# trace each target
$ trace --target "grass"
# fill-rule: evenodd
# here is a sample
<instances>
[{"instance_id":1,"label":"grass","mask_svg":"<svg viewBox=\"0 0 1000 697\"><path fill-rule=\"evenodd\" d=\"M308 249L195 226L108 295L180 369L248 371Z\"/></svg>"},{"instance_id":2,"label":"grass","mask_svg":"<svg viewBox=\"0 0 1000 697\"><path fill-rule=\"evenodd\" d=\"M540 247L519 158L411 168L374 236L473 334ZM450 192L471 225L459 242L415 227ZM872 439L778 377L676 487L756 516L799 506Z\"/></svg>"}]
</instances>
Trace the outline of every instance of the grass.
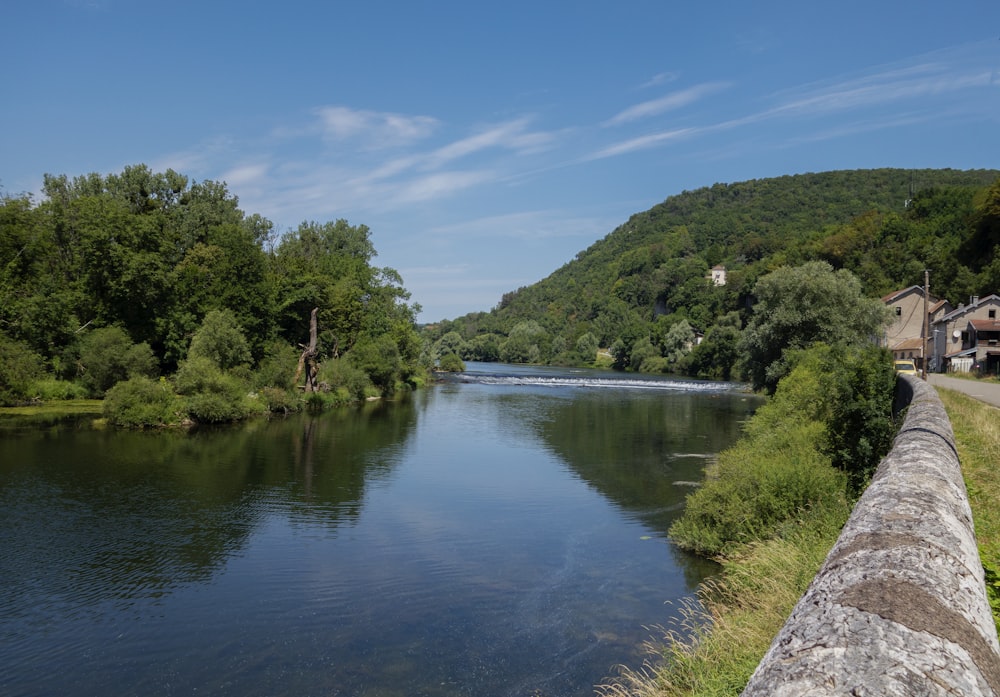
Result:
<instances>
[{"instance_id":1,"label":"grass","mask_svg":"<svg viewBox=\"0 0 1000 697\"><path fill-rule=\"evenodd\" d=\"M46 419L77 415L88 415L101 416L103 400L93 400L79 399L77 400L55 400L34 405L11 407L0 407L0 416L35 417Z\"/></svg>"},{"instance_id":2,"label":"grass","mask_svg":"<svg viewBox=\"0 0 1000 697\"><path fill-rule=\"evenodd\" d=\"M677 626L665 629L646 643L651 657L640 670L622 668L616 680L598 688L598 693L610 697L695 696L716 697L739 695L773 640L820 567L835 541L844 521L840 513L826 516L789 524L778 538L746 546L741 556L723 561L723 574L700 587L697 601L683 606Z\"/></svg>"},{"instance_id":3,"label":"grass","mask_svg":"<svg viewBox=\"0 0 1000 697\"><path fill-rule=\"evenodd\" d=\"M988 581L987 588L995 621L1000 632L1000 469L996 466L1000 458L1000 410L958 392L945 389L937 389L952 424L970 502L980 554Z\"/></svg>"}]
</instances>

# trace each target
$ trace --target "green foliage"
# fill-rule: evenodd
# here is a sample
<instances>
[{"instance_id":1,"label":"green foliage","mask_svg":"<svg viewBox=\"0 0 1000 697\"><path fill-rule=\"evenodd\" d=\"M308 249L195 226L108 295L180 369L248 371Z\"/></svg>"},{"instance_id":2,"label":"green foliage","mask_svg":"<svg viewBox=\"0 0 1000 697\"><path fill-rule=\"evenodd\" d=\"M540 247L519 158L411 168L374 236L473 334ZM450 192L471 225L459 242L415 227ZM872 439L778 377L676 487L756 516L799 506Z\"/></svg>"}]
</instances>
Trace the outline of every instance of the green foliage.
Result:
<instances>
[{"instance_id":1,"label":"green foliage","mask_svg":"<svg viewBox=\"0 0 1000 697\"><path fill-rule=\"evenodd\" d=\"M388 336L373 338L366 335L359 339L348 355L349 361L366 374L374 385L384 394L391 394L396 391L397 384L400 380L403 366L397 345Z\"/></svg>"},{"instance_id":2,"label":"green foliage","mask_svg":"<svg viewBox=\"0 0 1000 697\"><path fill-rule=\"evenodd\" d=\"M193 420L203 423L214 423L236 421L266 411L266 405L258 398L250 394L248 384L233 374L223 371L212 359L205 356L196 356L188 359L181 364L175 378L175 386L177 393L185 397L184 404L185 411Z\"/></svg>"},{"instance_id":3,"label":"green foliage","mask_svg":"<svg viewBox=\"0 0 1000 697\"><path fill-rule=\"evenodd\" d=\"M320 365L317 377L320 384L326 384L332 392L343 391L346 397L344 401L355 400L359 401L365 399L375 388L365 370L355 365L352 360L342 359L334 359L326 361Z\"/></svg>"},{"instance_id":4,"label":"green foliage","mask_svg":"<svg viewBox=\"0 0 1000 697\"><path fill-rule=\"evenodd\" d=\"M156 381L144 376L138 376L118 383L108 390L102 405L104 416L114 425L130 428L140 428L172 424L178 421L179 403L165 380Z\"/></svg>"},{"instance_id":5,"label":"green foliage","mask_svg":"<svg viewBox=\"0 0 1000 697\"><path fill-rule=\"evenodd\" d=\"M448 353L441 357L439 361L438 368L440 371L447 372L463 372L465 369L465 364L456 353Z\"/></svg>"},{"instance_id":6,"label":"green foliage","mask_svg":"<svg viewBox=\"0 0 1000 697\"><path fill-rule=\"evenodd\" d=\"M192 338L188 354L189 358L207 358L224 371L252 362L252 357L249 345L233 313L228 310L212 310L206 314L201 326Z\"/></svg>"},{"instance_id":7,"label":"green foliage","mask_svg":"<svg viewBox=\"0 0 1000 697\"><path fill-rule=\"evenodd\" d=\"M741 354L735 349L734 334L749 321L757 280L782 266L795 267L811 261L826 261L836 270L847 269L857 277L863 297L876 297L922 282L924 269L929 269L935 293L956 303L973 294L984 295L1000 289L1000 256L995 233L998 171L912 170L879 169L817 173L718 185L678 194L630 219L538 283L505 294L490 313L474 313L425 328L425 337L431 344L447 332L457 332L470 345L482 335L508 337L517 325L533 320L551 337L566 337L565 352L538 342L539 361L576 362L574 339L590 331L603 347L612 347L615 368L630 369L649 358L648 365L660 369L664 363L644 354L633 361L632 350L644 336L660 348L668 370L704 377L739 377ZM708 344L682 356L672 356L660 346L664 333L659 325L671 326L683 318ZM727 267L727 284L715 287L706 277L716 263ZM501 359L526 360L526 348L515 341ZM721 318L736 311L741 322L710 334Z\"/></svg>"},{"instance_id":8,"label":"green foliage","mask_svg":"<svg viewBox=\"0 0 1000 697\"><path fill-rule=\"evenodd\" d=\"M887 353L872 346L856 349L818 345L789 355L790 372L779 382L774 396L754 414L738 444L721 454L709 471L703 486L689 497L683 515L671 528L671 535L681 546L709 555L724 555L745 544L774 537L790 522L817 515L840 515L848 509L848 495L855 496L889 448L895 431L891 413L895 379Z\"/></svg>"},{"instance_id":9,"label":"green foliage","mask_svg":"<svg viewBox=\"0 0 1000 697\"><path fill-rule=\"evenodd\" d=\"M576 340L575 348L576 358L584 364L593 364L596 359L596 355L599 348L599 343L597 337L590 332L585 332Z\"/></svg>"},{"instance_id":10,"label":"green foliage","mask_svg":"<svg viewBox=\"0 0 1000 697\"><path fill-rule=\"evenodd\" d=\"M865 297L858 279L846 269L835 271L826 262L809 262L797 267L783 267L760 279L754 287L756 299L753 316L742 334L739 349L744 355L748 372L755 389L765 388L772 393L778 382L788 371L788 353L820 342L848 346L860 346L880 336L882 329L889 320L889 309L878 300Z\"/></svg>"},{"instance_id":11,"label":"green foliage","mask_svg":"<svg viewBox=\"0 0 1000 697\"><path fill-rule=\"evenodd\" d=\"M157 374L158 364L149 345L145 343L133 344L127 333L121 327L104 327L89 332L80 343L80 349L78 369L79 378L93 396L100 397L116 383L131 377L144 376L151 377Z\"/></svg>"},{"instance_id":12,"label":"green foliage","mask_svg":"<svg viewBox=\"0 0 1000 697\"><path fill-rule=\"evenodd\" d=\"M32 397L30 388L32 384L41 374L42 369L41 358L23 343L11 340L0 334L0 405L7 406L15 405L27 401Z\"/></svg>"},{"instance_id":13,"label":"green foliage","mask_svg":"<svg viewBox=\"0 0 1000 697\"><path fill-rule=\"evenodd\" d=\"M536 320L528 320L518 324L512 328L506 340L501 343L499 347L500 360L509 363L523 363L536 364L540 363L544 352L548 349L547 343L551 341L548 333Z\"/></svg>"},{"instance_id":14,"label":"green foliage","mask_svg":"<svg viewBox=\"0 0 1000 697\"><path fill-rule=\"evenodd\" d=\"M271 387L290 390L297 366L299 356L293 347L282 341L276 340L269 343L264 350L264 355L258 365L253 378L253 385L258 388Z\"/></svg>"},{"instance_id":15,"label":"green foliage","mask_svg":"<svg viewBox=\"0 0 1000 697\"><path fill-rule=\"evenodd\" d=\"M85 399L89 392L82 386L73 382L52 378L45 378L32 382L29 391L34 397L43 401L64 400L74 400Z\"/></svg>"}]
</instances>

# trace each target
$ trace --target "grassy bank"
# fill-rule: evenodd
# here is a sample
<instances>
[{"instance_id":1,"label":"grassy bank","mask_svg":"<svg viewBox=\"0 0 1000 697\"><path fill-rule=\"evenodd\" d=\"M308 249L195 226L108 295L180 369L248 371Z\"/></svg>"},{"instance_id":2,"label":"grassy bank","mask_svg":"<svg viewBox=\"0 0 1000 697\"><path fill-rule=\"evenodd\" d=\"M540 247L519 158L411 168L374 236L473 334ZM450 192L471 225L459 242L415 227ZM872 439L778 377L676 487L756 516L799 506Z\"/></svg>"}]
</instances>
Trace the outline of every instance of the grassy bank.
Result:
<instances>
[{"instance_id":1,"label":"grassy bank","mask_svg":"<svg viewBox=\"0 0 1000 697\"><path fill-rule=\"evenodd\" d=\"M1000 630L1000 469L996 466L1000 458L1000 410L955 391L940 388L938 391L952 424L974 519L975 530L981 558L987 574L987 588L995 620Z\"/></svg>"},{"instance_id":2,"label":"grassy bank","mask_svg":"<svg viewBox=\"0 0 1000 697\"><path fill-rule=\"evenodd\" d=\"M600 693L612 697L710 696L717 697L738 695L835 542L846 517L846 510L829 510L818 516L816 510L785 523L773 538L740 546L733 554L722 559L723 571L714 581L703 585L698 594L699 602L683 608L681 621L649 640L650 661L640 669L625 669L614 683L600 687ZM1000 459L1000 411L957 392L943 389L939 391L954 430L972 510L994 618L1000 629L1000 470L995 466Z\"/></svg>"},{"instance_id":3,"label":"grassy bank","mask_svg":"<svg viewBox=\"0 0 1000 697\"><path fill-rule=\"evenodd\" d=\"M738 444L724 452L706 472L704 484L687 499L684 513L670 529L671 539L681 546L719 560L723 573L700 588L695 602L682 609L679 623L649 640L650 660L642 669L624 669L615 681L601 688L603 694L616 697L646 697L670 695L719 696L740 693L795 605L819 569L849 516L852 498L891 443L895 428L891 412L895 380L888 357L879 351L844 352L819 345L797 356L791 372L781 380L773 397L754 414Z\"/></svg>"}]
</instances>

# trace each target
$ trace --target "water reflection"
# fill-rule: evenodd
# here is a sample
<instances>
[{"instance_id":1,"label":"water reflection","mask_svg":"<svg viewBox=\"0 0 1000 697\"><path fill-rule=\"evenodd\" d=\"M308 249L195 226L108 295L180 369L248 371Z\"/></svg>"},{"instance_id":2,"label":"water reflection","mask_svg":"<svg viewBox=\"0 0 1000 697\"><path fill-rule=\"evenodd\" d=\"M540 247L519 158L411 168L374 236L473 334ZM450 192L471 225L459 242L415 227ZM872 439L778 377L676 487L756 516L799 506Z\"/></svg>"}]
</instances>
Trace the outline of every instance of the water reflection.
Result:
<instances>
[{"instance_id":1,"label":"water reflection","mask_svg":"<svg viewBox=\"0 0 1000 697\"><path fill-rule=\"evenodd\" d=\"M686 597L703 573L662 538L686 490L683 481L700 479L703 461L726 446L753 405L724 387L677 392L563 384L525 380L531 369L522 369L519 384L452 383L420 392L410 401L183 433L138 433L90 430L67 424L25 430L0 421L0 530L0 694L229 694L252 695L361 694L495 695L585 694L620 662L638 663L647 625L665 621L664 601Z\"/></svg>"},{"instance_id":2,"label":"water reflection","mask_svg":"<svg viewBox=\"0 0 1000 697\"><path fill-rule=\"evenodd\" d=\"M359 518L366 483L389 476L416 418L411 404L394 404L320 415L299 415L286 420L260 421L233 428L200 429L192 432L126 432L89 430L64 422L60 427L39 430L4 428L0 444L0 528L0 575L7 590L0 605L2 616L36 607L31 598L58 597L71 606L159 597L177 585L205 582L243 547L262 519L278 511L335 529Z\"/></svg>"}]
</instances>

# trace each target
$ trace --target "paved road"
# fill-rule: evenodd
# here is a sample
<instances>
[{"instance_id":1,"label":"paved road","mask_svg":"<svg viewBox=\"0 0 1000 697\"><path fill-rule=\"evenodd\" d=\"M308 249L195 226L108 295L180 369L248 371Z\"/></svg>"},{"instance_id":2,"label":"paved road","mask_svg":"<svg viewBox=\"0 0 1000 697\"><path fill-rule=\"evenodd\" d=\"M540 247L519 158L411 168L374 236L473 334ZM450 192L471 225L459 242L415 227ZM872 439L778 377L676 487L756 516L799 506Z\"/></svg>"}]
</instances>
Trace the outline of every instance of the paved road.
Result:
<instances>
[{"instance_id":1,"label":"paved road","mask_svg":"<svg viewBox=\"0 0 1000 697\"><path fill-rule=\"evenodd\" d=\"M932 386L946 388L961 392L993 406L1000 407L1000 383L990 383L949 377L942 374L928 374L928 381Z\"/></svg>"}]
</instances>

